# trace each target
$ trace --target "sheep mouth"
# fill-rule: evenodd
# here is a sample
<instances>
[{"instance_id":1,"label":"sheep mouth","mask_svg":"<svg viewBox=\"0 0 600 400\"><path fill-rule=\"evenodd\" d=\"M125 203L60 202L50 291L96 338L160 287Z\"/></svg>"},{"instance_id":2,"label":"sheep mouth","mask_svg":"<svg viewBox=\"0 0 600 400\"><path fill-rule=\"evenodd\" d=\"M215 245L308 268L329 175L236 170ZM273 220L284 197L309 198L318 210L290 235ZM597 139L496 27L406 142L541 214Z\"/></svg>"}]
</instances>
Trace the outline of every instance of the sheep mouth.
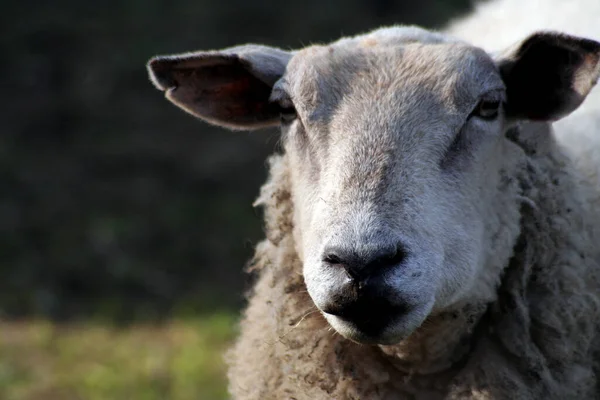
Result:
<instances>
[{"instance_id":1,"label":"sheep mouth","mask_svg":"<svg viewBox=\"0 0 600 400\"><path fill-rule=\"evenodd\" d=\"M394 304L383 298L376 299L363 299L341 307L333 305L328 307L323 311L332 326L343 336L356 342L364 344L389 344L389 338L386 338L386 332L406 315L410 313L411 308L407 303ZM399 338L393 337L395 342L399 341Z\"/></svg>"}]
</instances>

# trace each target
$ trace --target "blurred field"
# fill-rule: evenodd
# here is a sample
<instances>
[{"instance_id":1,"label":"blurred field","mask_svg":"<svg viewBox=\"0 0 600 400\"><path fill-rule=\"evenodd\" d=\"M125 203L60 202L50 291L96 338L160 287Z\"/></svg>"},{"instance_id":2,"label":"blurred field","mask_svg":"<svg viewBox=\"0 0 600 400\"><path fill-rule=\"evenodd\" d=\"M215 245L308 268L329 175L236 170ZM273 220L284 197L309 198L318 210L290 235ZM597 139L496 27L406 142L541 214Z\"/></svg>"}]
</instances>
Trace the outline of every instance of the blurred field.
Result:
<instances>
[{"instance_id":1,"label":"blurred field","mask_svg":"<svg viewBox=\"0 0 600 400\"><path fill-rule=\"evenodd\" d=\"M134 324L124 328L110 327L100 322L61 324L36 320L0 323L0 400L116 400L126 399L145 400L217 400L226 398L226 387L222 354L234 335L235 318L229 313L217 313L203 318L187 319L176 319L162 324Z\"/></svg>"}]
</instances>

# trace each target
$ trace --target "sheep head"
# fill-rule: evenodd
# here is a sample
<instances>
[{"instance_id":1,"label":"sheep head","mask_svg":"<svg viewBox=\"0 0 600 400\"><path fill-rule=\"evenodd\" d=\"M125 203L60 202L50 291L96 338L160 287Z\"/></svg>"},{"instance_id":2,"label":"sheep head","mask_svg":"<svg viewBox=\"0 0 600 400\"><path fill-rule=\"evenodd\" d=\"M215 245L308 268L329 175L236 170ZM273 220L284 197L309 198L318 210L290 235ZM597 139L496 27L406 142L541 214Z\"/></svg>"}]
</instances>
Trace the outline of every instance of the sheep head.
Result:
<instances>
[{"instance_id":1,"label":"sheep head","mask_svg":"<svg viewBox=\"0 0 600 400\"><path fill-rule=\"evenodd\" d=\"M534 34L503 55L492 56L481 49L443 35L412 27L395 27L321 46L312 46L293 52L252 44L223 50L152 58L148 66L151 80L176 105L208 122L233 129L249 129L280 125L290 168L294 214L294 235L309 295L331 325L345 337L363 343L393 344L401 341L417 329L428 316L474 301L493 301L502 270L506 267L520 232L520 189L515 177L522 166L523 150L507 137L510 128L523 121L552 121L567 115L580 105L600 75L600 42L545 31Z\"/></svg>"}]
</instances>

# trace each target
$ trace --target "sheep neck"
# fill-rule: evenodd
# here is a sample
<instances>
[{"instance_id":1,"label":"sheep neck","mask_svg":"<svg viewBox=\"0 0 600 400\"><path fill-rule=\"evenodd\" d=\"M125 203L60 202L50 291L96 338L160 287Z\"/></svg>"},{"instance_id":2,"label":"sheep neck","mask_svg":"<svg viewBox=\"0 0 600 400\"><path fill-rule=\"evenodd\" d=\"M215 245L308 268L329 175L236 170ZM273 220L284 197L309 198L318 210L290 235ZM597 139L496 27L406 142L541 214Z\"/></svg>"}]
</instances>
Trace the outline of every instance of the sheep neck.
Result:
<instances>
[{"instance_id":1,"label":"sheep neck","mask_svg":"<svg viewBox=\"0 0 600 400\"><path fill-rule=\"evenodd\" d=\"M474 338L478 329L485 325L484 321L488 304L483 303L472 303L458 307L454 310L441 313L429 317L420 328L399 344L379 347L387 359L399 370L410 375L416 374L423 375L428 375L442 372L456 366L466 358L471 350Z\"/></svg>"}]
</instances>

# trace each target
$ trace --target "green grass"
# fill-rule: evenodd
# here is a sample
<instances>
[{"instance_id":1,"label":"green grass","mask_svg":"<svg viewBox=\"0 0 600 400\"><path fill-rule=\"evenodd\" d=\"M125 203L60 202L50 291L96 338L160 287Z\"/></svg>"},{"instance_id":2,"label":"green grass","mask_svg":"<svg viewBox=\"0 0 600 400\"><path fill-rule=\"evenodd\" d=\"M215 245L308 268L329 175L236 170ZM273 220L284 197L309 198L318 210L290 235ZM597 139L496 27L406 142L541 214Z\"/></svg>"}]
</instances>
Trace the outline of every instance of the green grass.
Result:
<instances>
[{"instance_id":1,"label":"green grass","mask_svg":"<svg viewBox=\"0 0 600 400\"><path fill-rule=\"evenodd\" d=\"M57 324L38 320L14 322L0 322L0 399L7 400L176 400L218 400L227 398L225 372L222 355L234 336L235 318L230 314L215 314L207 317L194 319L177 319L160 325L138 324L125 328L118 328L96 322L83 324Z\"/></svg>"}]
</instances>

